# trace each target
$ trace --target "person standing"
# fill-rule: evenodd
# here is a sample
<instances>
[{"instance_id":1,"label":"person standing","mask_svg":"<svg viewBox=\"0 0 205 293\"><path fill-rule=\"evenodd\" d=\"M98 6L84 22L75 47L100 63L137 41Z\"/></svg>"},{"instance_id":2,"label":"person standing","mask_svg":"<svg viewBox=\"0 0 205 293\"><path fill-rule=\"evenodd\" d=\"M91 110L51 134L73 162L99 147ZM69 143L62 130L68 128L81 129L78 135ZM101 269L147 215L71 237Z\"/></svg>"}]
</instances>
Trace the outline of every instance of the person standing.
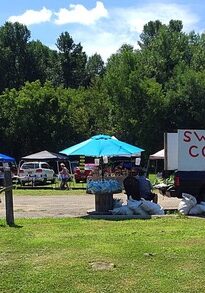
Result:
<instances>
[{"instance_id":1,"label":"person standing","mask_svg":"<svg viewBox=\"0 0 205 293\"><path fill-rule=\"evenodd\" d=\"M68 183L71 179L71 177L69 173L69 171L66 167L64 163L61 163L60 166L61 168L60 173L60 177L61 181L60 188L61 190L68 189L69 189L69 185Z\"/></svg>"}]
</instances>

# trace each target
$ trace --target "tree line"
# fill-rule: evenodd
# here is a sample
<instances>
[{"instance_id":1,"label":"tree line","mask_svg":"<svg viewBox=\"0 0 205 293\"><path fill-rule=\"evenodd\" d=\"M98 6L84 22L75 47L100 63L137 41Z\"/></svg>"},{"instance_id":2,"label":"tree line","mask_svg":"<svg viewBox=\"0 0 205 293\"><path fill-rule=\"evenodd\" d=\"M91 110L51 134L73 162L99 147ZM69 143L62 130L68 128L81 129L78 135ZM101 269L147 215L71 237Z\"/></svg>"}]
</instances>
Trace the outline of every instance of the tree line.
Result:
<instances>
[{"instance_id":1,"label":"tree line","mask_svg":"<svg viewBox=\"0 0 205 293\"><path fill-rule=\"evenodd\" d=\"M159 21L150 21L145 25L138 44L140 48L134 49L130 44L123 44L116 53L111 55L105 65L99 53L88 58L80 43L76 45L69 33L65 32L60 35L56 43L58 50L53 50L44 45L39 40L30 42L30 31L23 24L6 22L0 29L0 151L12 155L18 159L24 155L46 149L52 151L59 151L96 134L103 133L114 135L120 139L145 149L147 154L158 150L163 147L163 133L176 131L181 128L187 128L204 129L205 93L205 34L198 34L193 31L189 33L183 32L183 23L178 20L171 20L167 26Z\"/></svg>"}]
</instances>

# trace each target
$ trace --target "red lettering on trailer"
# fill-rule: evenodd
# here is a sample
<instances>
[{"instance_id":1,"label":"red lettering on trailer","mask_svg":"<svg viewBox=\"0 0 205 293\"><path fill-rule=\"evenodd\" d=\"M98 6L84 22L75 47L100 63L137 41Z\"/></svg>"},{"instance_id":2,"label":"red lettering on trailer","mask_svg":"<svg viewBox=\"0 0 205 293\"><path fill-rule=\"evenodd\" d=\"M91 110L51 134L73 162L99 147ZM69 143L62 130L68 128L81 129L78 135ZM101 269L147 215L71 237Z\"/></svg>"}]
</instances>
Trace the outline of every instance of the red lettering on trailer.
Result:
<instances>
[{"instance_id":1,"label":"red lettering on trailer","mask_svg":"<svg viewBox=\"0 0 205 293\"><path fill-rule=\"evenodd\" d=\"M205 145L202 149L202 154L204 158L205 156Z\"/></svg>"},{"instance_id":2,"label":"red lettering on trailer","mask_svg":"<svg viewBox=\"0 0 205 293\"><path fill-rule=\"evenodd\" d=\"M195 157L194 158L199 156L199 154L197 153L194 154L193 150L194 152L194 149L198 149L198 147L196 146L191 146L189 149L189 154L191 157Z\"/></svg>"},{"instance_id":3,"label":"red lettering on trailer","mask_svg":"<svg viewBox=\"0 0 205 293\"><path fill-rule=\"evenodd\" d=\"M184 142L190 142L191 141L191 137L187 135L191 135L193 133L190 131L185 131L184 134L184 138L185 136L184 140L183 138ZM186 138L186 139L185 140L185 138Z\"/></svg>"},{"instance_id":4,"label":"red lettering on trailer","mask_svg":"<svg viewBox=\"0 0 205 293\"><path fill-rule=\"evenodd\" d=\"M194 131L194 133L195 135L199 142L200 141L205 140L205 136L203 135L201 135L201 137L197 134L198 133Z\"/></svg>"},{"instance_id":5,"label":"red lettering on trailer","mask_svg":"<svg viewBox=\"0 0 205 293\"><path fill-rule=\"evenodd\" d=\"M195 158L199 156L200 155L205 158L205 146L200 150L202 151L197 150L199 149L198 146L193 145L193 147L192 145L189 149L189 154L190 156Z\"/></svg>"}]
</instances>

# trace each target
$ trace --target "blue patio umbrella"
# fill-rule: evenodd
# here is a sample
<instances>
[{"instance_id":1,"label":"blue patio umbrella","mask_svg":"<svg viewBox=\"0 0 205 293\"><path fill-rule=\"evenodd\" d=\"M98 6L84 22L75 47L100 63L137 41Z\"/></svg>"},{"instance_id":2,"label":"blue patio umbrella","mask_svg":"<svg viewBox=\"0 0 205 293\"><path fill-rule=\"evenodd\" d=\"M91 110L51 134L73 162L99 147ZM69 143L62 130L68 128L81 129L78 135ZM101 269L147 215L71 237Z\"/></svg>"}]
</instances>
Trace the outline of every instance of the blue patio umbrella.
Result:
<instances>
[{"instance_id":1,"label":"blue patio umbrella","mask_svg":"<svg viewBox=\"0 0 205 293\"><path fill-rule=\"evenodd\" d=\"M101 134L103 135L96 135L87 140L84 141L68 148L61 151L59 152L69 156L74 155L80 155L98 157L109 156L107 157L116 156L140 155L143 150L144 152L144 150L140 148L121 141L113 137L106 135Z\"/></svg>"},{"instance_id":2,"label":"blue patio umbrella","mask_svg":"<svg viewBox=\"0 0 205 293\"><path fill-rule=\"evenodd\" d=\"M5 162L15 162L15 159L14 158L0 153L0 161Z\"/></svg>"}]
</instances>

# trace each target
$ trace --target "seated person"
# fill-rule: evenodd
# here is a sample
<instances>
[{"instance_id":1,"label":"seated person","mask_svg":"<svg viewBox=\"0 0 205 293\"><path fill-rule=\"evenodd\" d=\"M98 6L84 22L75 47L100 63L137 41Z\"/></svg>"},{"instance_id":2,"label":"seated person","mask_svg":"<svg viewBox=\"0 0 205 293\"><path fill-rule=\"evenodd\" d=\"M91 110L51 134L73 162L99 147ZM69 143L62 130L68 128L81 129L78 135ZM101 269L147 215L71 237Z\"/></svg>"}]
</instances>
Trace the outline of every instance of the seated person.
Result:
<instances>
[{"instance_id":1,"label":"seated person","mask_svg":"<svg viewBox=\"0 0 205 293\"><path fill-rule=\"evenodd\" d=\"M139 181L135 178L137 177L132 176L131 171L130 174L124 179L123 183L125 191L125 192L127 195L127 200L129 200L130 196L135 200L139 200L141 199L139 187Z\"/></svg>"},{"instance_id":2,"label":"seated person","mask_svg":"<svg viewBox=\"0 0 205 293\"><path fill-rule=\"evenodd\" d=\"M152 185L149 179L147 177L146 179L145 172L141 169L140 169L137 176L136 177L139 182L139 187L141 199L142 198L146 199L144 200L149 200L154 202L156 204L158 200L157 195L158 194L152 193L152 189L153 189Z\"/></svg>"}]
</instances>

